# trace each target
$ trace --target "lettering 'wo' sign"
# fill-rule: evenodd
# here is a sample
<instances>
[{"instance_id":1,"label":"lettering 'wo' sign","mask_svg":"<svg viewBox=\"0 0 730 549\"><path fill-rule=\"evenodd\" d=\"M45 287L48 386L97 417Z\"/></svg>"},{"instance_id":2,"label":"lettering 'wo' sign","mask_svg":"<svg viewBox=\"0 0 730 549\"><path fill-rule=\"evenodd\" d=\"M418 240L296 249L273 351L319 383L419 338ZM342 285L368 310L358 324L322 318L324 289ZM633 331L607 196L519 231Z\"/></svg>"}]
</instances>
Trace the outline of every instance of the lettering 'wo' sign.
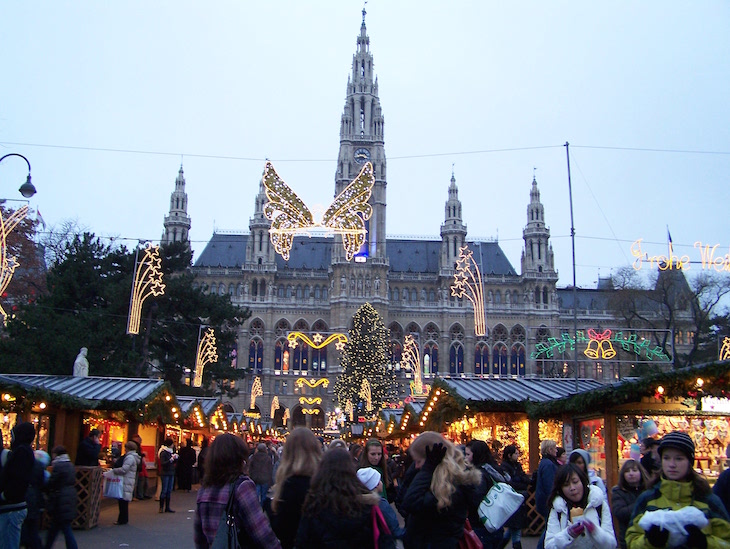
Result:
<instances>
[{"instance_id":1,"label":"lettering 'wo' sign","mask_svg":"<svg viewBox=\"0 0 730 549\"><path fill-rule=\"evenodd\" d=\"M644 262L648 263L650 268L657 267L660 271L675 270L691 270L691 263L700 264L703 271L713 269L718 272L730 272L730 246L727 253L722 255L718 252L719 244L712 246L698 241L693 244L698 251L700 260L692 262L689 255L676 255L670 242L667 255L650 255L643 251L641 244L643 239L638 239L632 244L630 249L632 256L636 258L633 263L633 269L641 270Z\"/></svg>"}]
</instances>

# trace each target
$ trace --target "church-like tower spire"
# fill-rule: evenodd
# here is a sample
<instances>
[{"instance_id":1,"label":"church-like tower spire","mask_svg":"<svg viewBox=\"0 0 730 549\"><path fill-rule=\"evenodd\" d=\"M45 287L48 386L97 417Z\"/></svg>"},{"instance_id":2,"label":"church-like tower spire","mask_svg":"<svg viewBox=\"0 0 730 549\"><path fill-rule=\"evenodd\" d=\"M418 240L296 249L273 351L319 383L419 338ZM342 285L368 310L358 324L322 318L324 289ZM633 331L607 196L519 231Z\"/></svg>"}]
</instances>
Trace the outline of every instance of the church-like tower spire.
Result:
<instances>
[{"instance_id":1,"label":"church-like tower spire","mask_svg":"<svg viewBox=\"0 0 730 549\"><path fill-rule=\"evenodd\" d=\"M171 193L169 214L164 217L164 230L161 239L161 244L168 244L174 242L189 242L189 231L191 227L191 219L187 213L187 195L185 191L185 181L182 163L175 181L175 190Z\"/></svg>"},{"instance_id":2,"label":"church-like tower spire","mask_svg":"<svg viewBox=\"0 0 730 549\"><path fill-rule=\"evenodd\" d=\"M273 247L270 242L270 236L269 231L271 223L264 213L264 207L268 200L265 191L262 174L259 184L259 191L255 199L255 204L254 213L249 222L249 237L246 249L246 264L251 265L263 265L269 267L275 267L275 253Z\"/></svg>"},{"instance_id":3,"label":"church-like tower spire","mask_svg":"<svg viewBox=\"0 0 730 549\"><path fill-rule=\"evenodd\" d=\"M462 204L458 197L458 189L453 170L448 191L448 199L445 204L445 218L440 230L442 240L441 251L441 268L442 274L448 275L452 273L456 262L459 256L459 250L465 243L467 232L467 227L463 224L462 211Z\"/></svg>"},{"instance_id":4,"label":"church-like tower spire","mask_svg":"<svg viewBox=\"0 0 730 549\"><path fill-rule=\"evenodd\" d=\"M358 174L366 162L372 162L376 181L370 201L373 211L371 219L367 223L368 231L366 249L361 250L361 255L366 255L371 259L387 261L385 247L386 225L386 161L384 147L384 119L378 95L378 83L374 73L373 57L369 49L369 42L365 22L366 13L363 8L363 19L357 41L356 52L353 56L352 71L348 79L345 104L341 119L340 138L340 148L336 176L335 196L339 194ZM332 261L339 262L344 261L344 252L341 245L341 237L337 236Z\"/></svg>"},{"instance_id":5,"label":"church-like tower spire","mask_svg":"<svg viewBox=\"0 0 730 549\"><path fill-rule=\"evenodd\" d=\"M554 257L552 247L549 242L550 230L545 226L544 207L540 200L540 193L534 175L530 192L530 201L527 208L527 224L523 232L523 237L525 244L522 256L522 274L552 272L554 273Z\"/></svg>"}]
</instances>

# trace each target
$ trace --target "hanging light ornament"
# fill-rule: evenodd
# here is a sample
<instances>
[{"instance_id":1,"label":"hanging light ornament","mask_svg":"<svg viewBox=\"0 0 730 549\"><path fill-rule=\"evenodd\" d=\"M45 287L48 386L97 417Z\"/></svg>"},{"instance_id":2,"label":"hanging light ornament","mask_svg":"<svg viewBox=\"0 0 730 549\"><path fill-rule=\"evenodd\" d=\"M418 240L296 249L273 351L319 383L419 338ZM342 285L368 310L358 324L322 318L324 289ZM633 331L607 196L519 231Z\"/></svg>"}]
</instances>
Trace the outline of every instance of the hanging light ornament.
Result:
<instances>
[{"instance_id":1,"label":"hanging light ornament","mask_svg":"<svg viewBox=\"0 0 730 549\"><path fill-rule=\"evenodd\" d=\"M163 276L161 269L161 260L159 254L159 246L153 246L148 242L143 252L142 261L138 260L139 249L137 252L137 259L135 263L135 274L133 282L131 295L128 321L127 334L139 334L140 321L143 302L151 295L159 296L164 294L165 284L162 282Z\"/></svg>"},{"instance_id":2,"label":"hanging light ornament","mask_svg":"<svg viewBox=\"0 0 730 549\"><path fill-rule=\"evenodd\" d=\"M473 258L473 252L466 246L461 247L454 277L454 282L451 288L451 295L455 297L463 298L465 297L471 301L474 311L475 333L478 337L486 335L486 322L485 317L483 288L481 274L477 264Z\"/></svg>"}]
</instances>

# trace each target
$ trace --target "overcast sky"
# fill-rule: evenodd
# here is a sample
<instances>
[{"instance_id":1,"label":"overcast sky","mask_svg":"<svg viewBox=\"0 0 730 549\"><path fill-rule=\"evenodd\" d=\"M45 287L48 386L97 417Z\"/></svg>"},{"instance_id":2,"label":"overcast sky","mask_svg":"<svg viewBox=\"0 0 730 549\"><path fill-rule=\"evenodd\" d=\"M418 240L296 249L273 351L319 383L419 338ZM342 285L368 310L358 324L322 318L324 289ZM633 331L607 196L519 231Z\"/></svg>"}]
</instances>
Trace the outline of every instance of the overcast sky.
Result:
<instances>
[{"instance_id":1,"label":"overcast sky","mask_svg":"<svg viewBox=\"0 0 730 549\"><path fill-rule=\"evenodd\" d=\"M497 238L518 273L531 180L536 173L562 286L572 284L569 196L565 141L570 142L578 285L593 288L597 279L632 261L630 243L641 237L649 255L666 254L667 225L677 252L699 262L695 241L719 245L719 255L729 253L730 100L730 2L714 1L519 2L477 1L469 2L369 0L366 21L384 117L388 164L387 227L388 235L438 236L453 166L470 238ZM0 95L0 153L20 152L29 158L38 194L30 201L50 227L70 218L100 236L122 237L129 248L139 239L159 240L180 163L184 165L194 248L198 255L214 231L247 231L266 157L307 204L327 206L333 198L340 120L364 3L357 1L304 2L194 1L1 2L2 91ZM27 171L23 160L10 158L0 164L0 196L14 199Z\"/></svg>"}]
</instances>

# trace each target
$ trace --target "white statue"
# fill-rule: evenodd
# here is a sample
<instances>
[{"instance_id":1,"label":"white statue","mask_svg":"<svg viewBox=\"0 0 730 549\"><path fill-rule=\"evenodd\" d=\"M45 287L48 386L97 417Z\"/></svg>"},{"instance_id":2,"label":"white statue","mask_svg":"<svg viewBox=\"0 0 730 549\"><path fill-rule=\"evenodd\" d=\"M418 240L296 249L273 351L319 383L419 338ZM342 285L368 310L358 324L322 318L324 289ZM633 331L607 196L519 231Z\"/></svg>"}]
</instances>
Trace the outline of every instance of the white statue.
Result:
<instances>
[{"instance_id":1,"label":"white statue","mask_svg":"<svg viewBox=\"0 0 730 549\"><path fill-rule=\"evenodd\" d=\"M89 371L89 365L88 361L86 357L88 350L86 347L82 347L79 352L74 362L73 377L88 377Z\"/></svg>"}]
</instances>

